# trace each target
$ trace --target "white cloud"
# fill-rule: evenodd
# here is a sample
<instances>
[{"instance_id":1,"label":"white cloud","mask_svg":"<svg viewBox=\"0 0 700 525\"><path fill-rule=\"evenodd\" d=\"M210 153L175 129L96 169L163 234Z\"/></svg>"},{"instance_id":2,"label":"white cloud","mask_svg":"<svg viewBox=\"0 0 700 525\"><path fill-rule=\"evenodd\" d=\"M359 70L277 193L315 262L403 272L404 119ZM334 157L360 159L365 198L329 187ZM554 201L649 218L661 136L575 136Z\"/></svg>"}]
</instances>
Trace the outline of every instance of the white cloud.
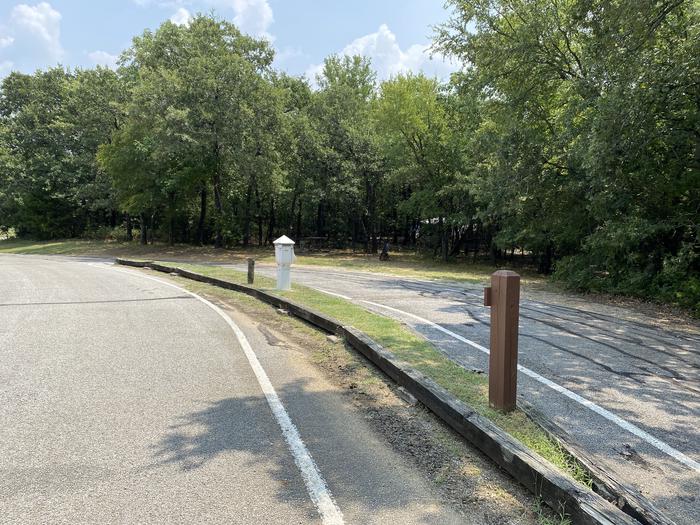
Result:
<instances>
[{"instance_id":1,"label":"white cloud","mask_svg":"<svg viewBox=\"0 0 700 525\"><path fill-rule=\"evenodd\" d=\"M172 18L189 11L183 6L191 7L202 3L221 10L233 10L233 21L242 32L265 38L270 41L274 41L274 37L267 30L274 21L273 11L268 0L141 0L132 0L132 2L142 7L147 7L155 5L162 8L178 8L177 12L171 18L172 23L179 23Z\"/></svg>"},{"instance_id":2,"label":"white cloud","mask_svg":"<svg viewBox=\"0 0 700 525\"><path fill-rule=\"evenodd\" d=\"M234 19L234 23L244 32L259 36L264 37L272 41L273 37L266 31L274 21L272 9L267 0L233 0L232 4L235 14Z\"/></svg>"},{"instance_id":3,"label":"white cloud","mask_svg":"<svg viewBox=\"0 0 700 525\"><path fill-rule=\"evenodd\" d=\"M372 66L376 71L379 80L384 80L401 73L424 71L425 75L446 79L452 71L456 71L459 67L457 63L440 56L430 57L429 45L413 44L404 51L400 46L395 35L386 24L382 24L376 32L358 38L343 48L339 54L348 56L361 55L371 59ZM313 83L323 68L322 63L309 66L305 74Z\"/></svg>"},{"instance_id":4,"label":"white cloud","mask_svg":"<svg viewBox=\"0 0 700 525\"><path fill-rule=\"evenodd\" d=\"M87 54L88 58L95 64L105 66L110 68L115 69L117 65L118 55L113 55L104 51L98 50L88 53Z\"/></svg>"},{"instance_id":5,"label":"white cloud","mask_svg":"<svg viewBox=\"0 0 700 525\"><path fill-rule=\"evenodd\" d=\"M282 63L291 59L307 56L300 47L293 47L287 46L283 48L275 50L275 62Z\"/></svg>"},{"instance_id":6,"label":"white cloud","mask_svg":"<svg viewBox=\"0 0 700 525\"><path fill-rule=\"evenodd\" d=\"M323 68L323 64L313 64L308 67L304 73L304 75L309 82L312 87L317 87L317 77L322 74Z\"/></svg>"},{"instance_id":7,"label":"white cloud","mask_svg":"<svg viewBox=\"0 0 700 525\"><path fill-rule=\"evenodd\" d=\"M189 26L190 21L192 20L192 16L188 10L182 7L181 7L170 17L170 21L177 25L182 25Z\"/></svg>"},{"instance_id":8,"label":"white cloud","mask_svg":"<svg viewBox=\"0 0 700 525\"><path fill-rule=\"evenodd\" d=\"M11 61L7 60L5 61L1 61L0 64L0 79L1 79L8 75L13 69L14 63Z\"/></svg>"},{"instance_id":9,"label":"white cloud","mask_svg":"<svg viewBox=\"0 0 700 525\"><path fill-rule=\"evenodd\" d=\"M6 36L8 37L0 37L0 49L5 47L9 47L14 42L14 38L10 36Z\"/></svg>"},{"instance_id":10,"label":"white cloud","mask_svg":"<svg viewBox=\"0 0 700 525\"><path fill-rule=\"evenodd\" d=\"M22 4L16 5L13 9L10 16L10 26L13 31L13 41L18 52L30 55L37 59L47 59L52 62L57 62L63 57L64 52L60 42L60 30L61 14L45 1L33 6Z\"/></svg>"}]
</instances>

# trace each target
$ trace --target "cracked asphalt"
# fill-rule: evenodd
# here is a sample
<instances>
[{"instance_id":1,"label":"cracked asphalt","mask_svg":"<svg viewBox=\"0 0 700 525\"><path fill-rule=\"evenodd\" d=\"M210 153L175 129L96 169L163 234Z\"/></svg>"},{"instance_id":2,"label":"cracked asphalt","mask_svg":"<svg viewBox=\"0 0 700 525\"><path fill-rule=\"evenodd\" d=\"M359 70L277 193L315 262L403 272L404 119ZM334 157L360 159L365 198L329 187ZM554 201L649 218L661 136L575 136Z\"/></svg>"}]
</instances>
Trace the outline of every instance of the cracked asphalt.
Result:
<instances>
[{"instance_id":1,"label":"cracked asphalt","mask_svg":"<svg viewBox=\"0 0 700 525\"><path fill-rule=\"evenodd\" d=\"M569 434L613 477L638 490L666 515L680 524L697 524L700 513L700 330L677 327L662 327L656 320L624 308L591 303L582 298L526 291L521 302L520 316L519 363L546 381L538 380L520 370L518 378L519 396ZM378 313L399 319L433 342L449 357L466 368L488 371L488 356L483 352L448 335L420 317L484 347L489 347L490 311L483 306L483 287L450 282L424 281L379 274L322 267L293 266L292 280L310 287L343 295ZM274 277L274 266L259 264L255 268L259 274ZM568 397L547 384L547 380L574 394ZM394 308L388 309L361 302L367 301ZM243 269L242 265L234 263L233 268Z\"/></svg>"}]
</instances>

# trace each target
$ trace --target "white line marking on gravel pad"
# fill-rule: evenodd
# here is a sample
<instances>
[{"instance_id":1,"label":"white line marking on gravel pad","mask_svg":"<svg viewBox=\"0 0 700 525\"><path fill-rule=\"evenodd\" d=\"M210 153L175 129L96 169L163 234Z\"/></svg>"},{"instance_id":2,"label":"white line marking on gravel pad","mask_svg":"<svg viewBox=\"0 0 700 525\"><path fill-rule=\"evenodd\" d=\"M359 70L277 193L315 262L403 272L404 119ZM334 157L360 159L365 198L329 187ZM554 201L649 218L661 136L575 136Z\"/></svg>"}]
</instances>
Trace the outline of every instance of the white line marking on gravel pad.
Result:
<instances>
[{"instance_id":1,"label":"white line marking on gravel pad","mask_svg":"<svg viewBox=\"0 0 700 525\"><path fill-rule=\"evenodd\" d=\"M544 377L532 370L519 364L518 369L519 371L585 407L639 438L693 470L700 473L700 463L691 458L645 431L604 408L568 389ZM413 318L430 326L454 338L489 355L489 349L454 332L422 317L386 305L364 300L359 301L377 307L385 309Z\"/></svg>"}]
</instances>

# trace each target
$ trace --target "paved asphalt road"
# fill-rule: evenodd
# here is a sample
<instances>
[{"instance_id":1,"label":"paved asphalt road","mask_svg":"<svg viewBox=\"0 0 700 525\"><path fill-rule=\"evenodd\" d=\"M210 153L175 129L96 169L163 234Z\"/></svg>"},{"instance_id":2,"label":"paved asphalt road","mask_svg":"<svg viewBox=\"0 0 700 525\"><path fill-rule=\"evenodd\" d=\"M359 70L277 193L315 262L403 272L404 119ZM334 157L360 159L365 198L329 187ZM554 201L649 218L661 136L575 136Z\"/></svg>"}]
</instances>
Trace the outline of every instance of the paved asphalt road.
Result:
<instances>
[{"instance_id":1,"label":"paved asphalt road","mask_svg":"<svg viewBox=\"0 0 700 525\"><path fill-rule=\"evenodd\" d=\"M555 295L530 293L521 301L519 394L540 412L562 427L618 479L638 489L661 510L680 524L696 525L700 519L700 333L661 327L654 320L621 308L600 305ZM488 358L484 350L489 344L489 309L483 306L483 288L472 285L415 280L383 275L318 267L293 267L293 281L347 297L370 309L403 321L432 341L453 360L468 368L488 370ZM274 267L257 264L256 271L267 276L274 276Z\"/></svg>"},{"instance_id":2,"label":"paved asphalt road","mask_svg":"<svg viewBox=\"0 0 700 525\"><path fill-rule=\"evenodd\" d=\"M347 523L458 523L459 517L439 502L433 487L375 435L361 415L349 408L334 388L279 347L272 345L245 317L229 313L252 348L246 349L224 317L197 298L131 271L99 264L29 256L0 255L0 523L316 523L321 517L311 495L329 512L339 510ZM283 434L279 419L286 413L289 418Z\"/></svg>"}]
</instances>

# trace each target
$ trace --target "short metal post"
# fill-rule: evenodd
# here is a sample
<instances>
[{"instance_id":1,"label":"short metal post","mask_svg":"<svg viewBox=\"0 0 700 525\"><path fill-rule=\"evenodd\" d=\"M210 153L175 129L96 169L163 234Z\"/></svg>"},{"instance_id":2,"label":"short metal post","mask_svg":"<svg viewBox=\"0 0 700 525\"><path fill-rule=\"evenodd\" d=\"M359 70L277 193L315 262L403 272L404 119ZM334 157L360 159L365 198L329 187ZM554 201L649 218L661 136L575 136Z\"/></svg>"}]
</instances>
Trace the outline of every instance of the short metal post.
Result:
<instances>
[{"instance_id":1,"label":"short metal post","mask_svg":"<svg viewBox=\"0 0 700 525\"><path fill-rule=\"evenodd\" d=\"M506 412L512 411L516 406L518 348L519 300L520 290L520 277L517 273L506 270L499 270L491 275L491 287L485 288L484 292L484 304L491 307L490 351L489 364L489 405L494 408Z\"/></svg>"},{"instance_id":2,"label":"short metal post","mask_svg":"<svg viewBox=\"0 0 700 525\"><path fill-rule=\"evenodd\" d=\"M254 282L254 276L255 260L251 258L248 258L247 261L248 265L247 270L247 283L249 284L253 284Z\"/></svg>"}]
</instances>

